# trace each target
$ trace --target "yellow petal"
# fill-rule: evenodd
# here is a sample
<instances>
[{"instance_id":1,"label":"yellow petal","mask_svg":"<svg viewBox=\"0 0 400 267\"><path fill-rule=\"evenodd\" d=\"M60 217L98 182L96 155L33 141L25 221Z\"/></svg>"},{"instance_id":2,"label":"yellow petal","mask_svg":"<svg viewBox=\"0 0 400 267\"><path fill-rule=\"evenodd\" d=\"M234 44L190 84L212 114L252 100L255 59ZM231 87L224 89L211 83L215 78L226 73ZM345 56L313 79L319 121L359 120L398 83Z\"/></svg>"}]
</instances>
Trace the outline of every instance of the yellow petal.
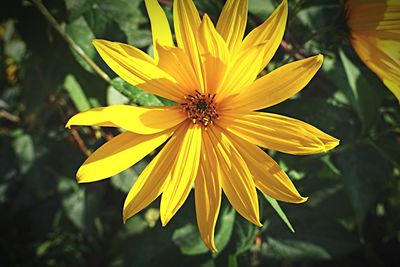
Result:
<instances>
[{"instance_id":1,"label":"yellow petal","mask_svg":"<svg viewBox=\"0 0 400 267\"><path fill-rule=\"evenodd\" d=\"M246 28L248 8L248 0L239 0L241 1L233 0L227 0L222 11L217 24L216 28L217 30L226 42L231 53L235 54L240 47L242 42L243 36Z\"/></svg>"},{"instance_id":2,"label":"yellow petal","mask_svg":"<svg viewBox=\"0 0 400 267\"><path fill-rule=\"evenodd\" d=\"M287 19L288 9L288 5L287 0L283 0L282 2L268 19L262 24L256 28L251 31L245 38L242 45L241 49L244 50L250 47L258 45L264 43L267 48L262 56L264 62L261 64L260 71L267 65L272 58L279 46L282 40L284 33Z\"/></svg>"},{"instance_id":3,"label":"yellow petal","mask_svg":"<svg viewBox=\"0 0 400 267\"><path fill-rule=\"evenodd\" d=\"M202 72L201 67L196 38L201 21L199 14L192 0L175 0L173 6L173 16L175 33L177 42L179 47L183 49L189 56L191 60L193 68L194 69L201 86L202 87L197 89L202 92L204 91L203 84Z\"/></svg>"},{"instance_id":4,"label":"yellow petal","mask_svg":"<svg viewBox=\"0 0 400 267\"><path fill-rule=\"evenodd\" d=\"M178 102L182 100L182 95L185 95L185 90L179 85L175 79L155 65L152 58L143 52L136 48L128 45L102 40L94 40L93 43L102 58L114 72L127 82L144 90L149 92L172 100Z\"/></svg>"},{"instance_id":5,"label":"yellow petal","mask_svg":"<svg viewBox=\"0 0 400 267\"><path fill-rule=\"evenodd\" d=\"M325 133L313 126L304 122L284 116L269 113L253 112L248 114L223 114L218 124L238 136L256 145L282 152L292 154L312 154L325 152L335 147L339 144L339 140Z\"/></svg>"},{"instance_id":6,"label":"yellow petal","mask_svg":"<svg viewBox=\"0 0 400 267\"><path fill-rule=\"evenodd\" d=\"M199 171L195 181L195 194L196 216L200 234L204 242L213 252L217 252L217 249L215 245L214 238L215 228L221 204L221 184L220 180L221 174L221 170L211 143L210 143L208 139L203 139L201 155L202 155L199 168Z\"/></svg>"},{"instance_id":7,"label":"yellow petal","mask_svg":"<svg viewBox=\"0 0 400 267\"><path fill-rule=\"evenodd\" d=\"M221 178L222 188L229 201L238 212L240 214L249 221L258 226L262 226L259 219L259 210L257 194L254 182L251 174L245 162L237 150L227 136L222 132L220 128L214 125L204 134L205 138L208 138L215 148L218 161L221 165L223 173Z\"/></svg>"},{"instance_id":8,"label":"yellow petal","mask_svg":"<svg viewBox=\"0 0 400 267\"><path fill-rule=\"evenodd\" d=\"M126 169L132 166L167 140L172 133L172 130L162 132L148 135L141 135L130 132L125 132L112 139L99 148L92 154L88 158L79 169L76 176L79 183L83 183L96 181L113 176Z\"/></svg>"},{"instance_id":9,"label":"yellow petal","mask_svg":"<svg viewBox=\"0 0 400 267\"><path fill-rule=\"evenodd\" d=\"M235 110L239 109L244 110L256 110L265 108L279 103L294 95L306 86L316 73L324 60L322 55L317 56L311 57L293 62L285 65L258 79L254 83L242 90L242 92L234 98L230 99L230 103L224 103L224 108Z\"/></svg>"},{"instance_id":10,"label":"yellow petal","mask_svg":"<svg viewBox=\"0 0 400 267\"><path fill-rule=\"evenodd\" d=\"M255 145L234 136L230 136L249 168L254 180L256 187L266 194L278 200L293 203L301 203L306 201L308 199L301 196L287 175L273 159L267 154Z\"/></svg>"},{"instance_id":11,"label":"yellow petal","mask_svg":"<svg viewBox=\"0 0 400 267\"><path fill-rule=\"evenodd\" d=\"M189 57L187 53L183 49L175 47L171 47L163 46L157 43L157 49L159 54L159 58L158 67L168 73L186 90L187 94L192 94L196 90L201 87L194 70Z\"/></svg>"},{"instance_id":12,"label":"yellow petal","mask_svg":"<svg viewBox=\"0 0 400 267\"><path fill-rule=\"evenodd\" d=\"M158 53L156 43L167 46L174 46L170 27L169 26L168 20L163 10L159 4L157 0L145 0L146 9L147 9L150 20L151 26L152 36L153 40L154 56L156 63L158 60Z\"/></svg>"},{"instance_id":13,"label":"yellow petal","mask_svg":"<svg viewBox=\"0 0 400 267\"><path fill-rule=\"evenodd\" d=\"M205 15L199 29L198 38L199 50L201 58L203 77L205 82L206 92L213 94L217 91L220 84L224 77L227 64L229 56L229 52L225 42L216 30L212 22L206 13Z\"/></svg>"},{"instance_id":14,"label":"yellow petal","mask_svg":"<svg viewBox=\"0 0 400 267\"><path fill-rule=\"evenodd\" d=\"M202 128L197 125L190 122L186 132L180 136L182 140L177 157L174 159L170 158L172 164L174 161L174 166L171 172L169 180L163 192L161 200L160 213L162 224L164 227L183 204L189 194L194 182L194 180L197 174L200 159Z\"/></svg>"},{"instance_id":15,"label":"yellow petal","mask_svg":"<svg viewBox=\"0 0 400 267\"><path fill-rule=\"evenodd\" d=\"M364 0L362 1L346 1L347 11L348 12L347 17L348 17L347 22L350 29L352 33L356 32L358 33L372 31L376 33L382 31L400 31L400 4L397 0L389 1L391 0L379 1L368 1Z\"/></svg>"},{"instance_id":16,"label":"yellow petal","mask_svg":"<svg viewBox=\"0 0 400 267\"><path fill-rule=\"evenodd\" d=\"M217 99L223 104L224 104L223 98L227 97L231 98L238 95L247 87L253 83L259 73L260 66L262 63L262 57L259 57L267 47L263 44L251 47L245 50L241 50L234 58L230 63L226 72L225 79L222 81L218 91Z\"/></svg>"},{"instance_id":17,"label":"yellow petal","mask_svg":"<svg viewBox=\"0 0 400 267\"><path fill-rule=\"evenodd\" d=\"M177 156L181 142L181 138L184 127L180 126L165 146L159 153L146 167L140 175L129 192L124 204L123 215L123 220L125 221L146 207L160 195L169 177L170 177L173 166L171 163L171 159L173 159Z\"/></svg>"},{"instance_id":18,"label":"yellow petal","mask_svg":"<svg viewBox=\"0 0 400 267\"><path fill-rule=\"evenodd\" d=\"M123 105L113 105L111 106L91 109L77 114L68 121L66 127L70 127L71 125L92 126L118 127L140 134L153 134L175 126L183 121L187 118L186 116L179 107L139 107Z\"/></svg>"},{"instance_id":19,"label":"yellow petal","mask_svg":"<svg viewBox=\"0 0 400 267\"><path fill-rule=\"evenodd\" d=\"M380 78L396 97L400 102L400 38L396 41L384 40L360 35L354 36L353 34L352 44L355 50L364 63Z\"/></svg>"}]
</instances>

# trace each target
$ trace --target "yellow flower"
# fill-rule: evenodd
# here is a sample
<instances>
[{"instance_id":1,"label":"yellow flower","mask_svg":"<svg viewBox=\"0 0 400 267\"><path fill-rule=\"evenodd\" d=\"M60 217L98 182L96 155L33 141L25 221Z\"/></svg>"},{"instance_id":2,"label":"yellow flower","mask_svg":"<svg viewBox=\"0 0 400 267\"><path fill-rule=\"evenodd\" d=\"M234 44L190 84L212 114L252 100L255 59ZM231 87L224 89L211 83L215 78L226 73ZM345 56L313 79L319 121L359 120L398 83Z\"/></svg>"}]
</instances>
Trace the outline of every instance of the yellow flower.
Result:
<instances>
[{"instance_id":1,"label":"yellow flower","mask_svg":"<svg viewBox=\"0 0 400 267\"><path fill-rule=\"evenodd\" d=\"M400 2L397 0L347 0L347 9L348 25L350 29L352 45L359 56L362 60L383 82L392 92L400 102Z\"/></svg>"},{"instance_id":2,"label":"yellow flower","mask_svg":"<svg viewBox=\"0 0 400 267\"><path fill-rule=\"evenodd\" d=\"M259 79L256 77L271 59L282 39L287 18L287 1L285 0L264 23L252 31L243 39L247 17L247 1L228 0L215 28L207 14L201 19L192 0L174 0L173 13L175 32L178 46L175 47L166 16L156 0L145 0L151 23L154 45L154 59L136 48L125 44L95 39L94 45L107 64L124 80L149 92L175 101L179 106L153 107L141 107L118 105L94 109L80 113L71 118L67 125L90 125L119 127L127 130L93 152L76 173L79 182L92 182L112 176L128 168L165 142L166 144L140 175L130 191L124 204L123 215L124 221L142 210L161 194L160 216L163 225L167 224L185 201L194 184L197 221L201 236L207 246L213 251L217 250L214 243L214 230L220 208L222 189L235 209L245 218L256 225L261 226L256 188L278 200L294 203L307 201L298 192L288 177L275 161L258 146L292 154L313 154L327 151L336 146L339 141L308 124L298 120L279 115L255 111L277 104L297 93L311 80L322 64L323 56L319 55L285 65Z\"/></svg>"}]
</instances>

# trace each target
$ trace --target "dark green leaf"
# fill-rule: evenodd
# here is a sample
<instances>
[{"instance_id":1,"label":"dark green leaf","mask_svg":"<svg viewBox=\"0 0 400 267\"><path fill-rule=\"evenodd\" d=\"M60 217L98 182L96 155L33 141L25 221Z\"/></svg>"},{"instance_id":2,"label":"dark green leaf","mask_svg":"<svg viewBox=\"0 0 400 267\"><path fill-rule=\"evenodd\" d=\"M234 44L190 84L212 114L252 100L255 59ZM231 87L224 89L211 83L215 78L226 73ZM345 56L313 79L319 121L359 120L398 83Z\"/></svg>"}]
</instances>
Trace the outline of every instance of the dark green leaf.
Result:
<instances>
[{"instance_id":1,"label":"dark green leaf","mask_svg":"<svg viewBox=\"0 0 400 267\"><path fill-rule=\"evenodd\" d=\"M282 209L281 208L278 202L273 198L267 195L264 195L267 200L279 216L282 220L293 233L295 232L295 231L289 221L286 215Z\"/></svg>"},{"instance_id":2,"label":"dark green leaf","mask_svg":"<svg viewBox=\"0 0 400 267\"><path fill-rule=\"evenodd\" d=\"M387 160L379 155L378 151L367 145L359 145L353 149L343 152L338 159L338 165L341 171L343 182L347 191L355 213L357 221L360 227L362 226L365 216L374 203L376 203L382 191L384 183L391 173L391 167Z\"/></svg>"},{"instance_id":3,"label":"dark green leaf","mask_svg":"<svg viewBox=\"0 0 400 267\"><path fill-rule=\"evenodd\" d=\"M186 225L176 230L173 235L172 239L179 248L182 253L186 255L196 255L206 253L210 250L204 245L204 244L201 238L196 225L192 224L186 224ZM230 238L234 224L235 210L227 205L221 210L217 224L215 233L215 243L218 250L222 251L227 244Z\"/></svg>"},{"instance_id":4,"label":"dark green leaf","mask_svg":"<svg viewBox=\"0 0 400 267\"><path fill-rule=\"evenodd\" d=\"M128 97L135 103L141 106L163 106L163 103L155 96L151 94L141 90L127 83L120 78L115 78L112 82L113 87L119 92L124 95Z\"/></svg>"},{"instance_id":5,"label":"dark green leaf","mask_svg":"<svg viewBox=\"0 0 400 267\"><path fill-rule=\"evenodd\" d=\"M35 158L35 150L33 141L31 136L27 134L17 133L16 132L16 137L14 140L13 145L16 156L17 156L20 169L21 173L26 173L32 166L34 162Z\"/></svg>"}]
</instances>

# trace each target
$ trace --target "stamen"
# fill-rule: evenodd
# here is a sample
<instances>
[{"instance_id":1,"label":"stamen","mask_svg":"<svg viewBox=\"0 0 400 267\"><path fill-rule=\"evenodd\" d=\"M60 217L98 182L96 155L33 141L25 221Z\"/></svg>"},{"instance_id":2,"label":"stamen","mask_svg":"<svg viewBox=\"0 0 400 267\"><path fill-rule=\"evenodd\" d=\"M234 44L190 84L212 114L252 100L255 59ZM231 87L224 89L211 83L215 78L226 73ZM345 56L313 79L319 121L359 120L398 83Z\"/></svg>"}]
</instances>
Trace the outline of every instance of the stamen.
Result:
<instances>
[{"instance_id":1,"label":"stamen","mask_svg":"<svg viewBox=\"0 0 400 267\"><path fill-rule=\"evenodd\" d=\"M215 94L209 94L211 93L203 94L197 90L195 90L195 95L188 95L184 97L187 103L181 103L184 112L186 112L188 117L192 122L194 124L201 124L207 131L207 127L212 125L214 122L214 120L219 118L218 114L217 114L215 102L214 103Z\"/></svg>"}]
</instances>

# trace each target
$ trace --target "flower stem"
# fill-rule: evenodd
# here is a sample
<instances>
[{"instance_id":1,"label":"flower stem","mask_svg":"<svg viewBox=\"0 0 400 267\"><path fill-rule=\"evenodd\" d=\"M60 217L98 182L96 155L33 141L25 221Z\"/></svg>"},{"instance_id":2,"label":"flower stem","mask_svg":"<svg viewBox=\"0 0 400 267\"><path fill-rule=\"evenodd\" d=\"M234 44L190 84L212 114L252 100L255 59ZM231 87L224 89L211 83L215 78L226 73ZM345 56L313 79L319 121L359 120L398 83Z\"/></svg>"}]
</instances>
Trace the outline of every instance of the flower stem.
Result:
<instances>
[{"instance_id":1,"label":"flower stem","mask_svg":"<svg viewBox=\"0 0 400 267\"><path fill-rule=\"evenodd\" d=\"M48 10L43 4L41 0L31 0L31 1L37 8L42 14L50 24L61 36L68 44L71 48L73 50L84 60L90 65L90 66L102 79L111 84L111 80L109 76L86 54L81 47L78 46L75 42L65 31Z\"/></svg>"}]
</instances>

